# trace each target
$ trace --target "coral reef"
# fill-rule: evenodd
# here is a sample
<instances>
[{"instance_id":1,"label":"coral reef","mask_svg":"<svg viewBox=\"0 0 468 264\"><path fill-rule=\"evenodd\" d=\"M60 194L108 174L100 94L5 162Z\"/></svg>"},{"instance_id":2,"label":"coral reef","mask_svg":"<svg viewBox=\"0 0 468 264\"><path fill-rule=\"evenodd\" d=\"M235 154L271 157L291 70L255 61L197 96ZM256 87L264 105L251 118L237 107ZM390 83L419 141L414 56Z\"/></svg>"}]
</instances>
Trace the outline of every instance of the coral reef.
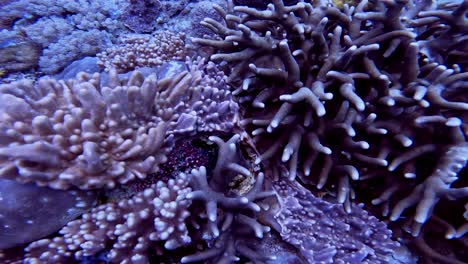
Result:
<instances>
[{"instance_id":1,"label":"coral reef","mask_svg":"<svg viewBox=\"0 0 468 264\"><path fill-rule=\"evenodd\" d=\"M65 263L74 259L79 260L85 257L94 255L104 250L108 250L107 257L111 263L148 263L147 250L155 250L156 242L163 241L165 249L173 249L187 244L191 242L185 222L190 213L188 209L192 202L185 197L192 190L187 186L191 178L185 174L180 174L177 178L171 179L166 183L160 181L148 188L136 194L132 198L118 202L104 204L94 208L90 212L83 215L80 219L70 222L58 232L61 236L51 239L45 239L34 242L25 248L25 262L30 263Z\"/></svg>"},{"instance_id":2,"label":"coral reef","mask_svg":"<svg viewBox=\"0 0 468 264\"><path fill-rule=\"evenodd\" d=\"M8 52L6 64L30 69L38 66L50 74L68 65L61 75L0 84L0 263L300 263L462 263L467 258L468 204L468 146L467 47L466 42L468 0L450 3L425 0L297 1L170 1L166 0L130 1L28 1L19 0L0 3L0 38L0 52ZM26 47L38 47L42 54L16 59L9 56ZM69 64L73 60L101 51L110 48L99 55L101 70L97 66L94 56ZM119 34L126 31L124 24L131 30L153 34ZM194 22L206 16L199 26ZM110 47L118 38L121 44Z\"/></svg>"},{"instance_id":3,"label":"coral reef","mask_svg":"<svg viewBox=\"0 0 468 264\"><path fill-rule=\"evenodd\" d=\"M461 181L457 174L466 164L465 144L468 133L466 115L468 105L466 96L463 92L468 79L466 73L466 45L462 44L468 28L466 23L467 1L457 5L430 5L426 2L400 1L362 1L355 7L344 6L343 11L325 1L314 5L302 2L287 6L280 0L275 0L264 10L230 4L226 10L218 6L214 8L225 18L221 22L208 18L201 22L219 36L213 39L193 38L193 42L218 49L217 53L211 56L212 61L228 64L230 69L229 83L233 85L243 113L241 123L252 135L261 155L256 163L263 163L277 178L281 173L275 164L282 163L288 167L288 180L298 180L321 189L331 187L336 189L338 202L344 204L346 211L351 212L351 201L356 195L355 187L370 179L377 184L379 179L386 185L374 186L383 189L383 195L373 200L373 204L385 203L386 215L392 207L390 220L398 220L405 209L416 205L412 234L417 237L422 225L429 219L434 208L441 198L461 202L468 197L467 187L455 188L450 186ZM440 162L422 170L419 165L428 162L431 154Z\"/></svg>"},{"instance_id":4,"label":"coral reef","mask_svg":"<svg viewBox=\"0 0 468 264\"><path fill-rule=\"evenodd\" d=\"M153 67L158 66L168 61L175 60L183 60L186 56L184 47L185 45L183 33L178 35L169 31L164 31L162 32L158 32L153 35L126 35L118 40L119 45L113 46L98 54L97 57L99 58L98 65L102 67L107 71L114 68L119 72L128 72L141 67Z\"/></svg>"},{"instance_id":5,"label":"coral reef","mask_svg":"<svg viewBox=\"0 0 468 264\"><path fill-rule=\"evenodd\" d=\"M283 179L274 182L273 186L280 198L282 206L280 211L275 216L281 227L281 237L299 249L302 255L306 257L309 263L390 263L394 257L395 251L400 245L396 242L391 240L392 235L385 223L381 222L375 217L370 215L360 207L355 207L352 213L347 214L341 206L318 199L309 191L296 182ZM400 263L393 259L394 263ZM310 231L305 233L304 229Z\"/></svg>"},{"instance_id":6,"label":"coral reef","mask_svg":"<svg viewBox=\"0 0 468 264\"><path fill-rule=\"evenodd\" d=\"M153 31L156 25L156 19L160 13L162 4L157 0L146 0L142 1L136 0L128 0L128 5L122 13L121 18L126 27L137 33L148 33Z\"/></svg>"},{"instance_id":7,"label":"coral reef","mask_svg":"<svg viewBox=\"0 0 468 264\"><path fill-rule=\"evenodd\" d=\"M39 66L39 70L50 74L55 73L76 59L86 56L93 55L111 45L115 34L124 28L118 19L119 11L118 1L92 1L84 0L76 1L56 0L52 1L44 0L22 0L12 2L3 6L0 11L0 24L4 24L4 30L0 32L0 38L13 34L17 37L26 37L29 45L35 45L42 51L38 61L30 61ZM21 61L21 57L9 61Z\"/></svg>"},{"instance_id":8,"label":"coral reef","mask_svg":"<svg viewBox=\"0 0 468 264\"><path fill-rule=\"evenodd\" d=\"M145 178L146 174L157 170L158 164L166 160L165 154L170 143L165 137L169 125L155 115L154 97L157 91L157 81L155 76L145 78L135 72L127 82L120 82L114 72L110 77L108 83L101 86L100 75L80 74L76 80L62 81L51 79L42 79L36 84L30 81L24 81L0 86L2 104L0 108L2 112L0 157L2 157L0 177L14 179L20 182L31 182L57 189L67 189L74 186L84 189L103 188L112 188L137 178Z\"/></svg>"}]
</instances>

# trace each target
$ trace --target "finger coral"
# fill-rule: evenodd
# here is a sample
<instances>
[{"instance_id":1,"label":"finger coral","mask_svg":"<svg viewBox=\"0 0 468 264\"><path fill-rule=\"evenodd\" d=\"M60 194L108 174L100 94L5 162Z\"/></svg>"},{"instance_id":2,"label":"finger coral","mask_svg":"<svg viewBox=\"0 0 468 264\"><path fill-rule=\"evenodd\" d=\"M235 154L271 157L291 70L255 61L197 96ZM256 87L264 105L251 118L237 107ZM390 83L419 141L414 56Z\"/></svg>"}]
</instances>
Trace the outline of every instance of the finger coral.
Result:
<instances>
[{"instance_id":1,"label":"finger coral","mask_svg":"<svg viewBox=\"0 0 468 264\"><path fill-rule=\"evenodd\" d=\"M134 195L131 199L113 203L104 204L94 208L90 212L83 215L80 219L70 222L58 232L62 235L53 239L45 239L34 242L25 248L26 253L25 262L30 263L63 263L74 260L80 260L87 256L92 256L104 250L108 250L107 258L113 263L149 263L147 252L157 246L156 242L163 241L165 249L173 249L187 244L191 242L185 222L190 213L187 208L192 204L190 200L186 198L191 189L187 186L191 178L185 174L181 174L175 179L171 179L166 183L160 181L148 188Z\"/></svg>"},{"instance_id":2,"label":"finger coral","mask_svg":"<svg viewBox=\"0 0 468 264\"><path fill-rule=\"evenodd\" d=\"M36 83L25 81L0 86L0 98L3 103L0 107L2 112L1 123L0 174L2 178L14 179L20 182L32 182L58 189L65 189L75 186L82 189L111 188L118 184L126 183L136 178L145 178L146 174L157 170L159 164L166 160L165 154L167 150L166 133L169 125L155 115L154 97L156 93L157 81L155 75L146 78L135 72L127 82L120 82L114 72L107 84L101 85L99 75L90 76L85 74L79 75L77 80L61 81L50 79L43 79Z\"/></svg>"}]
</instances>

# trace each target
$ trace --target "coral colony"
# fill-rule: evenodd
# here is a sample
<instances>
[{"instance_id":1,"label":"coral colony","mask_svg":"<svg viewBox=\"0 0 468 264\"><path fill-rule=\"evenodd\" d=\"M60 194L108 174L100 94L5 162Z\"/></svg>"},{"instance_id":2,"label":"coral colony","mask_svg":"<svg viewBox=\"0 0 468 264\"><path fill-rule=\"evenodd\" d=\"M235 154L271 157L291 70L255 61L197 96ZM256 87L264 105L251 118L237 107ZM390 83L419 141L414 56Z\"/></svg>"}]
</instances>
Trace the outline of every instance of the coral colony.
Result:
<instances>
[{"instance_id":1,"label":"coral colony","mask_svg":"<svg viewBox=\"0 0 468 264\"><path fill-rule=\"evenodd\" d=\"M465 263L468 259L468 140L468 1L448 2L424 0L298 1L273 0L263 5L254 1L216 1L211 10L193 12L193 17L206 16L191 34L154 29L165 19L154 17L173 8L167 1L126 1L124 7L62 1L53 8L47 1L9 1L2 5L2 29L0 35L13 44L27 39L42 52L31 57L37 62L15 65L35 67L48 74L56 73L74 60L94 54L100 70L62 79L51 76L5 82L0 87L0 263L340 263ZM150 32L154 34L115 34L126 27L137 33ZM18 26L12 21L29 14ZM5 44L2 49L25 46ZM90 19L86 10L97 9ZM55 51L63 45L70 51Z\"/></svg>"}]
</instances>

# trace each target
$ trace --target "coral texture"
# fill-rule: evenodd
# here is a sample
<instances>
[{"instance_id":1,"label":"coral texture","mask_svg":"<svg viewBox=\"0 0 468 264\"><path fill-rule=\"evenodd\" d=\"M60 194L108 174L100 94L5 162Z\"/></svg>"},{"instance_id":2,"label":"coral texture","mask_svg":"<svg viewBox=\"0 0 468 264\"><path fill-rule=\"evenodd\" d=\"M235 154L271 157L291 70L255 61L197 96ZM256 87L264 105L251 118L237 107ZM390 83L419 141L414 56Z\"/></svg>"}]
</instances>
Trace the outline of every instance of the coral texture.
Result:
<instances>
[{"instance_id":1,"label":"coral texture","mask_svg":"<svg viewBox=\"0 0 468 264\"><path fill-rule=\"evenodd\" d=\"M100 55L106 73L80 74L68 80L42 78L35 82L24 80L0 86L0 263L342 263L416 263L416 259L406 248L418 251L419 263L462 263L467 258L466 235L468 230L467 177L468 145L467 48L466 41L468 0L440 4L427 0L289 1L256 2L215 0L214 10L204 10L212 1L127 1L126 25L140 31L172 26L179 33L190 28L188 35L205 35L187 42L197 50L185 50L184 36L165 31L152 35L127 35L119 45ZM112 43L122 25L117 21L119 1L31 1L28 7L23 0L1 4L0 35L9 37L0 46L15 49L24 40L43 49L41 61L50 55L52 65L40 66L51 73L86 52L93 53ZM70 65L63 75L68 78L81 68L88 68L97 58ZM200 16L209 16L200 23L213 33L207 34L192 22ZM382 222L364 209L374 212L383 209ZM64 58L54 50L69 49ZM146 2L154 9L141 12ZM196 56L210 54L210 61ZM196 55L183 61L186 53Z\"/></svg>"},{"instance_id":2,"label":"coral texture","mask_svg":"<svg viewBox=\"0 0 468 264\"><path fill-rule=\"evenodd\" d=\"M92 256L104 250L108 250L107 258L113 263L149 263L147 252L157 246L156 242L163 241L165 249L174 249L192 242L185 224L186 219L190 214L188 208L192 202L186 198L191 189L187 186L191 178L185 174L180 174L177 178L171 179L166 183L160 181L148 188L136 194L132 198L118 202L104 204L94 208L90 212L83 215L80 219L70 222L58 232L62 235L53 239L45 239L34 242L25 248L26 253L25 262L30 263L64 263L73 259L80 260L88 256Z\"/></svg>"},{"instance_id":3,"label":"coral texture","mask_svg":"<svg viewBox=\"0 0 468 264\"><path fill-rule=\"evenodd\" d=\"M154 103L158 83L154 75L146 78L135 72L127 82L120 82L114 72L106 85L101 85L99 75L80 74L76 80L60 81L52 79L43 79L36 83L25 81L0 86L1 109L1 141L0 154L2 158L0 168L0 177L14 179L20 182L32 182L58 189L67 189L74 186L84 189L89 189L106 187L110 188L137 178L145 178L146 174L156 171L160 163L165 161L167 149L166 132L169 126L154 114L156 110Z\"/></svg>"},{"instance_id":4,"label":"coral texture","mask_svg":"<svg viewBox=\"0 0 468 264\"><path fill-rule=\"evenodd\" d=\"M156 20L161 11L161 5L160 1L156 0L142 0L144 1L136 0L127 0L127 6L122 13L121 18L126 27L137 33L146 33L151 32L155 29Z\"/></svg>"},{"instance_id":5,"label":"coral texture","mask_svg":"<svg viewBox=\"0 0 468 264\"><path fill-rule=\"evenodd\" d=\"M169 134L230 129L235 125L237 105L231 101L231 96L224 82L224 75L211 63L205 64L203 60L187 62L187 70L159 81L154 74L145 78L141 73L135 72L126 80L120 81L115 72L111 72L106 84L102 83L99 74L92 75L81 74L75 79L67 81L57 81L53 79L42 79L36 84L26 81L0 86L0 98L5 103L0 106L2 111L0 156L2 160L0 164L0 176L17 180L21 182L33 182L59 189L66 189L72 186L87 189L107 187L112 188L117 184L124 184L136 178L145 178L147 174L156 172L160 163L166 161L166 154L172 138Z\"/></svg>"},{"instance_id":6,"label":"coral texture","mask_svg":"<svg viewBox=\"0 0 468 264\"><path fill-rule=\"evenodd\" d=\"M169 31L161 31L163 32L158 32L153 35L126 35L118 40L119 44L120 45L112 46L96 56L99 58L98 65L105 68L108 71L114 68L119 72L128 72L141 67L151 67L158 66L165 62L172 60L183 60L186 56L184 48L185 44L183 34L176 34Z\"/></svg>"},{"instance_id":7,"label":"coral texture","mask_svg":"<svg viewBox=\"0 0 468 264\"><path fill-rule=\"evenodd\" d=\"M5 26L5 31L0 32L0 36L7 34L13 34L17 36L24 36L31 41L30 45L34 44L42 49L42 53L39 59L39 70L48 73L54 73L60 70L74 60L86 56L93 55L111 45L116 33L124 27L118 19L119 11L117 1L108 1L104 0L98 1L81 0L77 1L57 0L52 1L46 0L22 0L12 2L2 7L0 11L1 22L11 24Z\"/></svg>"},{"instance_id":8,"label":"coral texture","mask_svg":"<svg viewBox=\"0 0 468 264\"><path fill-rule=\"evenodd\" d=\"M414 9L428 8L403 1L389 1L373 3L373 11L364 10L368 1L362 1L357 7L341 10L329 5L314 6L303 2L288 7L278 0L271 3L266 11L243 6L231 6L226 10L215 7L224 17L225 24L207 18L202 23L219 35L220 39L192 39L197 43L218 48L219 52L211 56L212 61L227 61L233 67L228 81L236 87L234 93L245 108L242 122L255 138L262 154L258 162L275 163L281 160L289 169L289 179L294 180L298 174L304 182L312 182L311 177L316 178L315 184L320 189L330 182L337 185L338 199L350 211L350 201L355 195L351 182L359 180L369 172L387 174L395 171L396 177L411 178L416 173L411 164L397 171L399 165L429 152L445 148L450 141L464 142L464 132L459 129L467 121L454 117L468 110L467 98L457 98L456 94L465 83L467 77L461 63L446 66L439 64L449 59L438 60L419 50L431 43L437 43L446 35L457 36L465 31L466 23L455 23L466 10L466 2L451 10L434 12L424 11L413 15L422 19L431 16L431 23L404 24ZM434 142L431 136L416 138L417 127L433 125L451 135L449 140ZM410 26L424 32L431 31L433 24L446 22L443 14L451 14L455 18L447 22L450 27L432 37L424 34L417 39ZM396 205L392 219L398 218L401 205ZM460 38L455 38L454 53ZM424 204L426 213L432 207ZM417 175L422 180L430 175Z\"/></svg>"},{"instance_id":9,"label":"coral texture","mask_svg":"<svg viewBox=\"0 0 468 264\"><path fill-rule=\"evenodd\" d=\"M381 222L375 217L370 215L360 207L355 207L352 213L346 213L341 206L317 198L309 191L296 182L283 179L272 184L279 195L282 206L280 211L275 216L281 227L281 237L299 249L302 255L306 258L308 263L400 263L392 259L399 244L391 239L392 232L387 227L385 223Z\"/></svg>"}]
</instances>

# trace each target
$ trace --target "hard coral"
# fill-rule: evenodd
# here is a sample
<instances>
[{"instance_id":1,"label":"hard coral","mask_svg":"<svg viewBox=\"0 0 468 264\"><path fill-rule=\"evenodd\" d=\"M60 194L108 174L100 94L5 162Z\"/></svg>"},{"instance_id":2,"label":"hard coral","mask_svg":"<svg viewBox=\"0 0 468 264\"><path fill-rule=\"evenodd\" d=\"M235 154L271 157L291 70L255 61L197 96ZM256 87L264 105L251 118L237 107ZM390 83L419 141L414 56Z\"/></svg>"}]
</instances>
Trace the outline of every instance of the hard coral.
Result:
<instances>
[{"instance_id":1,"label":"hard coral","mask_svg":"<svg viewBox=\"0 0 468 264\"><path fill-rule=\"evenodd\" d=\"M158 246L157 242L162 241L165 248L170 250L187 244L191 242L185 222L190 213L188 209L192 202L186 196L192 191L188 185L190 178L187 174L181 174L175 179L171 179L166 183L160 181L129 199L118 202L104 204L93 209L88 213L84 214L81 219L70 222L58 232L62 235L51 239L44 239L32 243L25 249L26 253L25 262L30 263L38 262L51 263L63 263L74 260L80 260L88 256L92 256L104 250L109 250L107 257L111 263L149 263L148 252Z\"/></svg>"},{"instance_id":2,"label":"hard coral","mask_svg":"<svg viewBox=\"0 0 468 264\"><path fill-rule=\"evenodd\" d=\"M400 244L392 240L392 233L387 227L385 223L381 222L375 217L369 214L360 207L355 208L352 213L347 214L341 206L319 199L298 183L282 179L273 183L274 188L280 197L281 208L275 217L281 227L280 234L282 238L298 248L301 254L307 259L308 263L401 263L393 258L400 246Z\"/></svg>"},{"instance_id":3,"label":"hard coral","mask_svg":"<svg viewBox=\"0 0 468 264\"><path fill-rule=\"evenodd\" d=\"M140 35L136 34L132 35L125 35L119 39L119 45L114 46L107 49L103 52L96 55L99 58L98 65L108 71L114 68L119 72L128 72L141 67L153 67L158 66L168 61L175 60L183 60L186 55L184 48L185 44L183 34L178 34L168 31L161 31L163 32L158 32L153 35Z\"/></svg>"},{"instance_id":4,"label":"hard coral","mask_svg":"<svg viewBox=\"0 0 468 264\"><path fill-rule=\"evenodd\" d=\"M168 150L166 134L169 125L154 114L158 109L154 104L158 83L155 75L145 78L139 73L134 73L128 81L121 82L113 72L107 84L101 84L99 75L80 74L75 80L59 81L52 79L42 79L37 84L28 80L0 86L0 98L3 103L0 107L2 111L1 119L0 176L23 182L32 182L58 189L66 189L74 186L84 189L89 189L106 187L111 188L118 184L126 183L136 178L145 178L146 174L156 171L160 163L166 160L165 154Z\"/></svg>"},{"instance_id":5,"label":"hard coral","mask_svg":"<svg viewBox=\"0 0 468 264\"><path fill-rule=\"evenodd\" d=\"M282 174L276 165L279 161L287 166L289 181L298 178L303 182L321 188L332 186L336 188L338 201L350 212L358 181L381 179L379 188L385 189L384 193L375 203L385 201L387 206L394 206L391 219L396 220L403 210L418 203L413 234L417 236L421 224L427 221L438 200L451 194L456 203L466 198L466 188L450 188L451 184L458 181L457 173L466 163L462 151L459 156L445 154L446 150L463 148L466 143L468 99L463 91L467 83L465 45L461 44L468 29L465 16L468 8L468 0L457 6L430 6L427 1L418 2L401 0L383 1L362 1L355 7L346 6L341 10L325 1L319 1L316 6L303 2L287 6L280 0L275 0L264 10L229 4L227 10L215 5L216 10L225 18L219 22L208 18L201 22L219 36L214 39L193 38L193 42L219 49L210 59L217 62L225 61L230 68L229 82L234 86L234 93L243 109L242 125L251 133L261 154L257 162L261 162L276 175ZM419 165L427 161L428 155L436 155L440 166L434 164L427 170Z\"/></svg>"},{"instance_id":6,"label":"hard coral","mask_svg":"<svg viewBox=\"0 0 468 264\"><path fill-rule=\"evenodd\" d=\"M218 159L212 175L208 176L205 166L191 171L192 179L191 185L193 190L186 198L196 201L202 201L205 207L204 214L206 214L206 228L202 232L202 238L212 245L204 251L182 258L181 263L203 262L208 263L231 263L238 260L242 256L256 263L266 261L269 257L256 252L254 248L249 248L250 240L261 239L270 231L270 227L261 224L267 217L269 209L264 209L260 203L263 199L274 196L274 192L266 191L264 185L264 176L262 172L257 176L253 185L247 192L242 194L229 191L229 184L238 173L247 178L253 176L249 169L241 164L246 161L240 155L237 143L241 135L235 135L226 141L213 135L210 139L218 145Z\"/></svg>"},{"instance_id":7,"label":"hard coral","mask_svg":"<svg viewBox=\"0 0 468 264\"><path fill-rule=\"evenodd\" d=\"M0 99L5 102L2 106L0 157L0 176L23 182L33 182L59 189L65 189L74 186L84 189L89 189L106 187L111 188L118 184L124 184L136 178L145 178L147 174L156 172L160 163L164 162L174 134L188 134L200 131L220 131L232 129L237 119L237 104L231 101L231 96L224 81L224 75L211 63L205 64L203 60L187 61L187 69L178 74L159 80L153 74L145 78L140 72L133 72L128 80L121 81L115 72L111 72L107 84L101 83L100 75L80 74L76 80L60 81L49 79L42 79L36 84L26 81L0 86Z\"/></svg>"}]
</instances>

